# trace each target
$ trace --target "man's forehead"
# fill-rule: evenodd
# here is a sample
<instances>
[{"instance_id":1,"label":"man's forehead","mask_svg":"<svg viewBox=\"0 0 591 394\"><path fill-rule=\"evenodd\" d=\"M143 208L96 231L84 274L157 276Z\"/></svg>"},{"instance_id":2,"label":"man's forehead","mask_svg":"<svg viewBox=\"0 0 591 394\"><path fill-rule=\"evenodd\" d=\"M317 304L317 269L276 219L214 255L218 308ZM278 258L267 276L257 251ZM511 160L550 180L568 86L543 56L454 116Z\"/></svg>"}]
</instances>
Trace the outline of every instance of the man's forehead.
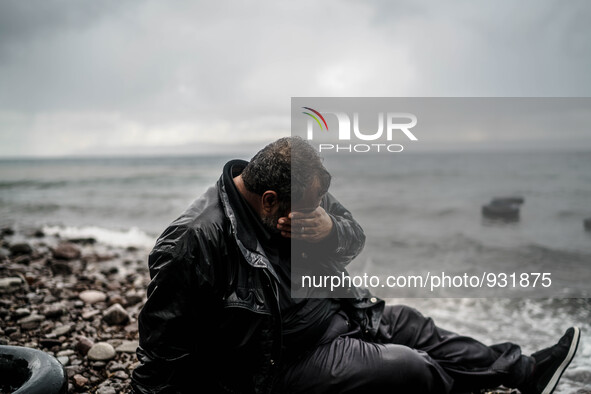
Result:
<instances>
[{"instance_id":1,"label":"man's forehead","mask_svg":"<svg viewBox=\"0 0 591 394\"><path fill-rule=\"evenodd\" d=\"M311 186L305 189L302 199L298 201L292 201L292 209L297 210L313 210L319 206L321 201L324 195L319 193L321 192L319 182L314 182Z\"/></svg>"}]
</instances>

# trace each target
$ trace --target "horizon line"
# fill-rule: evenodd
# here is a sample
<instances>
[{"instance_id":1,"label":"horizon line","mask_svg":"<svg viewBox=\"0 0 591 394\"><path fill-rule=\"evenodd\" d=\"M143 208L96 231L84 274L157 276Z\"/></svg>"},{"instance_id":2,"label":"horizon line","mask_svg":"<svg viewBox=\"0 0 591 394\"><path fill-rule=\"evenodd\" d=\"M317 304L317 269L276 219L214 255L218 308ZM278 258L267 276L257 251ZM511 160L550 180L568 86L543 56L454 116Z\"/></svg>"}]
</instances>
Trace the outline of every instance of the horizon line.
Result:
<instances>
[{"instance_id":1,"label":"horizon line","mask_svg":"<svg viewBox=\"0 0 591 394\"><path fill-rule=\"evenodd\" d=\"M30 155L0 156L0 161L31 160L61 160L74 159L78 160L107 159L112 159L151 158L149 159L164 158L197 157L219 157L243 155L252 156L257 152L235 151L229 152L215 152L173 153L169 152L157 153L101 153L85 155L75 154L47 155ZM397 154L421 154L444 153L454 154L461 153L476 153L480 154L495 153L554 153L558 152L563 153L587 153L591 152L591 147L553 147L514 147L512 148L502 147L439 148L428 148L416 150L405 150ZM372 153L358 153L354 156L361 157ZM337 155L337 153L328 151L326 154L332 156Z\"/></svg>"}]
</instances>

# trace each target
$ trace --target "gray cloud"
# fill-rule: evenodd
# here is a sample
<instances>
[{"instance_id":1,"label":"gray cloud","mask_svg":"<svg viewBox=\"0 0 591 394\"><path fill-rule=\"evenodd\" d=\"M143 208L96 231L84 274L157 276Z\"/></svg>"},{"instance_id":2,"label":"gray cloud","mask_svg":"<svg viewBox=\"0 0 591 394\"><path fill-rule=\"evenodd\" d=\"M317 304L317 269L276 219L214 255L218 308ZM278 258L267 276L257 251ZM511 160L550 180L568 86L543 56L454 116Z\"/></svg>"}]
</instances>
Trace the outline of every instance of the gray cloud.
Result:
<instances>
[{"instance_id":1,"label":"gray cloud","mask_svg":"<svg viewBox=\"0 0 591 394\"><path fill-rule=\"evenodd\" d=\"M0 1L0 156L23 155L50 155L171 150L191 145L196 150L231 142L237 145L265 141L289 133L290 97L298 96L588 96L591 91L591 55L588 47L590 7L585 1L472 2L378 1L273 2L115 1L89 2L41 1Z\"/></svg>"}]
</instances>

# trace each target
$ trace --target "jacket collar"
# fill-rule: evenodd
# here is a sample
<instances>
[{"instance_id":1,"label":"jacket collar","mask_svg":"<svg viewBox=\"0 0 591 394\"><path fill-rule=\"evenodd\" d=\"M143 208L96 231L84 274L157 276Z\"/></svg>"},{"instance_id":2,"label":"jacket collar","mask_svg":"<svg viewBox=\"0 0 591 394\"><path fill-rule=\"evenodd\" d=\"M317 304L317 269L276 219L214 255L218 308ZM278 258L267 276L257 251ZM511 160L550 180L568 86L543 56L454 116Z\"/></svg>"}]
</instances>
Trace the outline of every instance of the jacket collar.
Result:
<instances>
[{"instance_id":1,"label":"jacket collar","mask_svg":"<svg viewBox=\"0 0 591 394\"><path fill-rule=\"evenodd\" d=\"M248 163L242 160L232 160L225 165L223 170L222 177L230 205L234 211L237 219L237 235L245 244L248 248L255 249L258 239L266 246L271 242L272 234L263 223L259 216L239 191L232 179L240 174Z\"/></svg>"},{"instance_id":2,"label":"jacket collar","mask_svg":"<svg viewBox=\"0 0 591 394\"><path fill-rule=\"evenodd\" d=\"M266 268L276 277L278 277L265 253L259 238L268 241L271 237L271 235L261 222L254 212L239 193L233 181L233 177L241 173L241 172L248 163L243 160L230 160L224 167L222 175L218 181L219 193L223 208L226 216L229 220L231 225L232 233L245 259L251 266L259 268Z\"/></svg>"}]
</instances>

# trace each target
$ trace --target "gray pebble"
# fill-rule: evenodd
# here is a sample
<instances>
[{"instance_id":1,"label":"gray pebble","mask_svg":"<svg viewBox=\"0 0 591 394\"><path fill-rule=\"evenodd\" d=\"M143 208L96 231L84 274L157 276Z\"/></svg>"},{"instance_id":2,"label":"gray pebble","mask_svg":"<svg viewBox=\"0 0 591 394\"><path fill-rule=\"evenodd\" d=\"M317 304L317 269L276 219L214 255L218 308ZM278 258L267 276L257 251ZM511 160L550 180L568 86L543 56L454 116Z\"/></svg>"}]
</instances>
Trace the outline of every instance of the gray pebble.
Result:
<instances>
[{"instance_id":1,"label":"gray pebble","mask_svg":"<svg viewBox=\"0 0 591 394\"><path fill-rule=\"evenodd\" d=\"M115 349L108 343L104 342L100 342L96 344L89 350L87 355L88 359L96 361L102 361L109 360L115 357L116 353Z\"/></svg>"}]
</instances>

